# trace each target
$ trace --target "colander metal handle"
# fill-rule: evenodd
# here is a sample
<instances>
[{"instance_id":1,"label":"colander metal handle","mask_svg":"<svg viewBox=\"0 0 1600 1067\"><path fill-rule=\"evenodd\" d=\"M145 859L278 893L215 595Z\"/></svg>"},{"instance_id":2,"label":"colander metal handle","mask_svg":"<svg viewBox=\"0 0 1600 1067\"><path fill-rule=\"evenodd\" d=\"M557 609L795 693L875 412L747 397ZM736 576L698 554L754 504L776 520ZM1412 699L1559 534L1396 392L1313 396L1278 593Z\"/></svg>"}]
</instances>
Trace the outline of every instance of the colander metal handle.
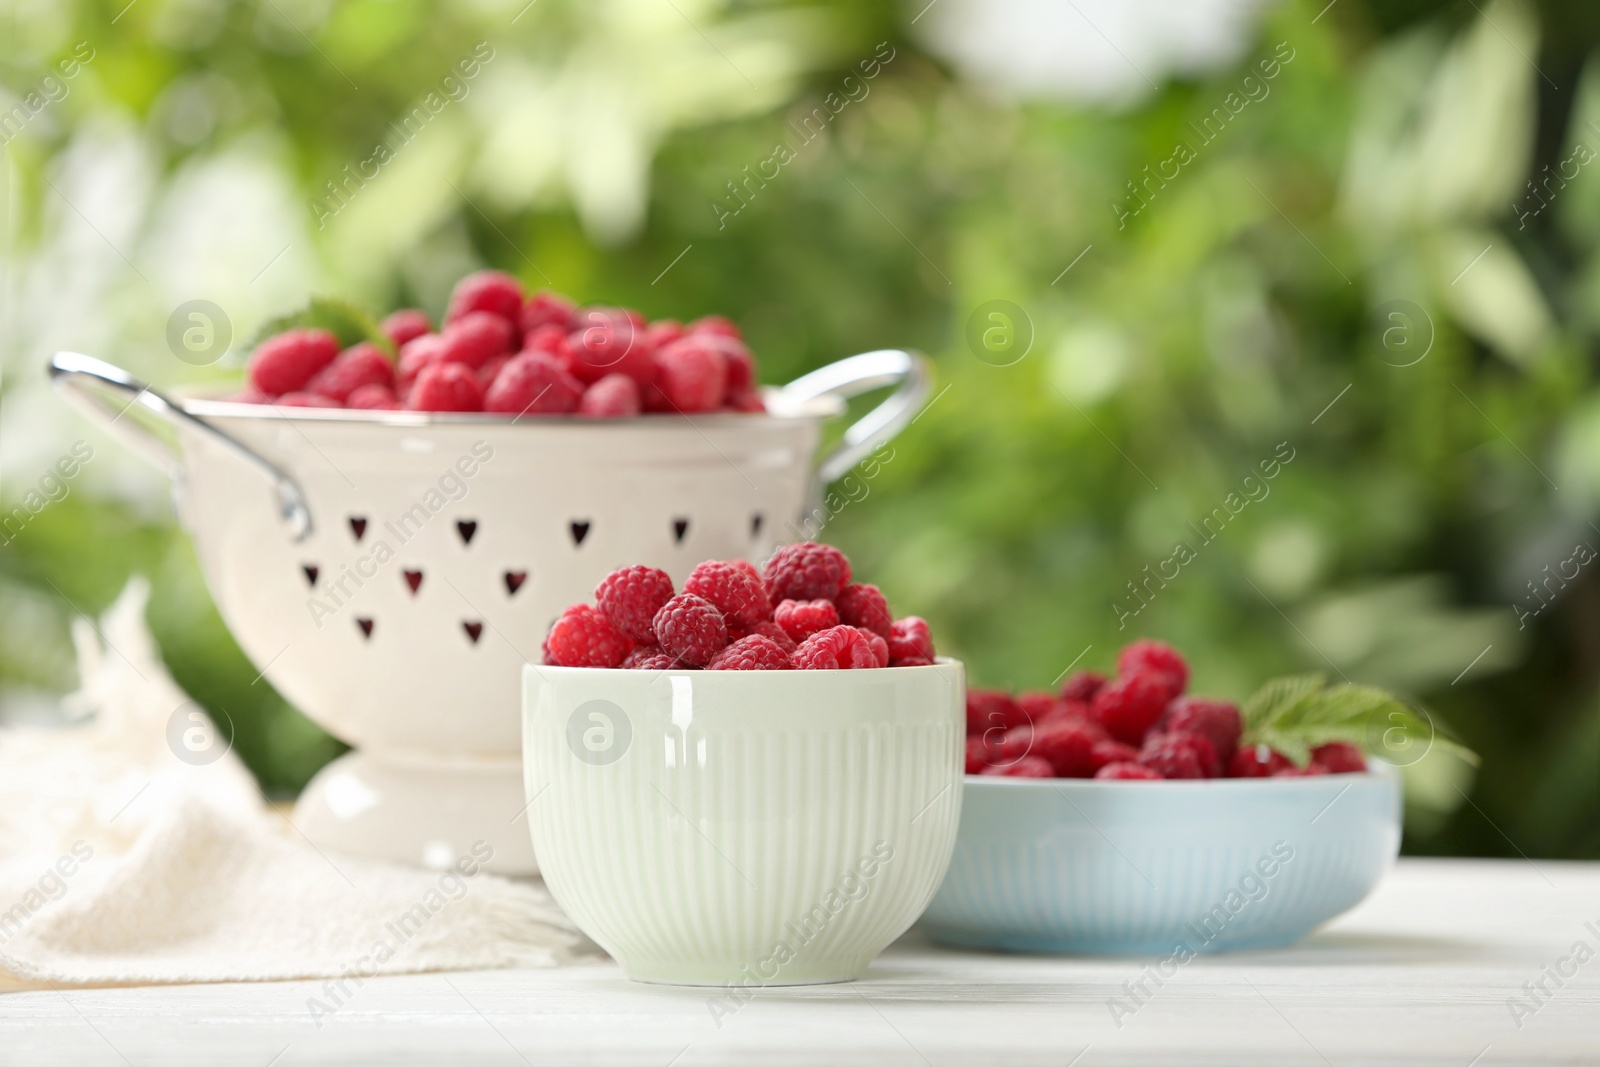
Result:
<instances>
[{"instance_id":1,"label":"colander metal handle","mask_svg":"<svg viewBox=\"0 0 1600 1067\"><path fill-rule=\"evenodd\" d=\"M792 381L778 392L781 405L799 404L828 394L846 398L893 385L898 386L889 397L846 430L841 444L818 465L818 479L824 485L837 479L910 424L921 410L931 388L931 371L926 357L911 351L890 349L867 352L839 360Z\"/></svg>"},{"instance_id":2,"label":"colander metal handle","mask_svg":"<svg viewBox=\"0 0 1600 1067\"><path fill-rule=\"evenodd\" d=\"M178 482L183 477L179 455L165 440L133 420L123 421L122 416L136 404L174 426L185 426L213 441L256 469L271 482L283 523L294 541L303 541L312 531L311 515L303 492L288 474L234 437L170 401L165 395L109 363L77 353L57 352L49 362L51 384L75 406L97 420L152 463L163 468ZM112 396L129 398L119 406Z\"/></svg>"}]
</instances>

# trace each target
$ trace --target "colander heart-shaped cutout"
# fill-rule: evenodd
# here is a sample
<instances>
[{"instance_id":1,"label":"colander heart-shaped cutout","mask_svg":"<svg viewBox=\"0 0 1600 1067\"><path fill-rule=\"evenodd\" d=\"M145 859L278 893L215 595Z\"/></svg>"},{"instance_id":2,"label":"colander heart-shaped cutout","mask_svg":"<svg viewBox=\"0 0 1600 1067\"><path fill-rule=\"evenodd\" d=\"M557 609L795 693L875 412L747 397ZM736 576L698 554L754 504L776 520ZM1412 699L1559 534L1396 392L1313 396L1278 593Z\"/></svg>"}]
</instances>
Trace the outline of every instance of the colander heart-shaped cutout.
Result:
<instances>
[{"instance_id":1,"label":"colander heart-shaped cutout","mask_svg":"<svg viewBox=\"0 0 1600 1067\"><path fill-rule=\"evenodd\" d=\"M575 545L581 545L591 529L591 521L583 520L585 521L573 521L569 524L572 537Z\"/></svg>"},{"instance_id":2,"label":"colander heart-shaped cutout","mask_svg":"<svg viewBox=\"0 0 1600 1067\"><path fill-rule=\"evenodd\" d=\"M690 524L688 518L678 518L673 521L673 528L676 543L681 544L685 537Z\"/></svg>"},{"instance_id":3,"label":"colander heart-shaped cutout","mask_svg":"<svg viewBox=\"0 0 1600 1067\"><path fill-rule=\"evenodd\" d=\"M761 530L764 518L762 513L757 512L752 514L750 528L752 537L758 536Z\"/></svg>"},{"instance_id":4,"label":"colander heart-shaped cutout","mask_svg":"<svg viewBox=\"0 0 1600 1067\"><path fill-rule=\"evenodd\" d=\"M403 573L404 578L412 594L416 595L422 583L423 577L423 573L419 570L404 570Z\"/></svg>"},{"instance_id":5,"label":"colander heart-shaped cutout","mask_svg":"<svg viewBox=\"0 0 1600 1067\"><path fill-rule=\"evenodd\" d=\"M314 588L316 584L320 569L316 564L302 564L302 570L310 586Z\"/></svg>"},{"instance_id":6,"label":"colander heart-shaped cutout","mask_svg":"<svg viewBox=\"0 0 1600 1067\"><path fill-rule=\"evenodd\" d=\"M374 620L370 618L356 618L356 622L365 638L370 640L374 627Z\"/></svg>"},{"instance_id":7,"label":"colander heart-shaped cutout","mask_svg":"<svg viewBox=\"0 0 1600 1067\"><path fill-rule=\"evenodd\" d=\"M473 644L477 644L480 640L484 624L480 621L465 620L462 624L465 631Z\"/></svg>"},{"instance_id":8,"label":"colander heart-shaped cutout","mask_svg":"<svg viewBox=\"0 0 1600 1067\"><path fill-rule=\"evenodd\" d=\"M470 545L471 542L477 531L478 523L474 520L465 520L456 522L456 527L464 545Z\"/></svg>"},{"instance_id":9,"label":"colander heart-shaped cutout","mask_svg":"<svg viewBox=\"0 0 1600 1067\"><path fill-rule=\"evenodd\" d=\"M527 580L527 571L505 571L504 580L508 595L515 595Z\"/></svg>"},{"instance_id":10,"label":"colander heart-shaped cutout","mask_svg":"<svg viewBox=\"0 0 1600 1067\"><path fill-rule=\"evenodd\" d=\"M360 542L363 538L367 527L368 520L363 517L357 517L351 516L348 521L356 542Z\"/></svg>"}]
</instances>

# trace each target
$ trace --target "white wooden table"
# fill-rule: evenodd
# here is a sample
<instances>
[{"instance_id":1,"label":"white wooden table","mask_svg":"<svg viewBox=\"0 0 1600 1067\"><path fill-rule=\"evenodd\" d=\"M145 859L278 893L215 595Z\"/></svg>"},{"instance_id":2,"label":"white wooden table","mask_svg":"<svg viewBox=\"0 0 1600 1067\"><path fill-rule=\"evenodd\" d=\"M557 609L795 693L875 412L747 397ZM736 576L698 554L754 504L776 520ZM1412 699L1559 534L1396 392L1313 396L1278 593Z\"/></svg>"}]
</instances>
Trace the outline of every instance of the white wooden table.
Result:
<instances>
[{"instance_id":1,"label":"white wooden table","mask_svg":"<svg viewBox=\"0 0 1600 1067\"><path fill-rule=\"evenodd\" d=\"M216 1064L285 1067L302 1064L642 1064L648 1067L692 1067L699 1064L1046 1064L1059 1067L1113 1064L1434 1064L1451 1067L1546 1063L1600 1064L1600 864L1403 860L1372 899L1293 949L1202 958L1186 966L1117 1026L1109 1003L1141 976L1145 960L1032 957L941 950L914 931L882 956L860 983L766 991L715 1022L706 990L636 985L604 959L558 969L421 975L370 980L319 1027L308 1012L308 999L324 996L318 981L16 993L0 996L0 1064L65 1063L76 1065ZM1580 963L1572 953L1580 941L1594 957Z\"/></svg>"}]
</instances>

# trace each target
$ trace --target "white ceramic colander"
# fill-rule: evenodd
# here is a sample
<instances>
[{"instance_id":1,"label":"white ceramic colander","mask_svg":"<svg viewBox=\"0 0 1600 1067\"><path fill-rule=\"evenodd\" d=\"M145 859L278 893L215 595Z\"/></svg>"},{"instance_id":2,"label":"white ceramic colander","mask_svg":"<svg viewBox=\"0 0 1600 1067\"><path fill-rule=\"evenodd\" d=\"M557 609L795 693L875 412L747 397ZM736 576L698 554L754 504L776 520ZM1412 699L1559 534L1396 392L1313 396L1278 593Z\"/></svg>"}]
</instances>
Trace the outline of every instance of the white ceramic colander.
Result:
<instances>
[{"instance_id":1,"label":"white ceramic colander","mask_svg":"<svg viewBox=\"0 0 1600 1067\"><path fill-rule=\"evenodd\" d=\"M173 475L178 519L191 535L217 608L247 655L289 701L356 749L319 772L296 805L295 823L312 841L352 852L432 865L450 864L481 838L495 847L495 866L504 873L534 872L520 790L519 667L540 660L543 635L564 606L589 599L598 580L616 566L657 565L681 582L696 563L711 558L764 559L777 544L798 538L800 520L825 486L909 423L928 396L926 360L907 351L885 350L849 357L767 393L768 414L654 415L618 420L283 408L199 398L169 399L107 363L74 353L56 353L49 370L56 387ZM814 468L823 421L843 411L843 398L893 385L896 392L845 432L843 443ZM152 413L177 431L175 450L133 413Z\"/></svg>"}]
</instances>

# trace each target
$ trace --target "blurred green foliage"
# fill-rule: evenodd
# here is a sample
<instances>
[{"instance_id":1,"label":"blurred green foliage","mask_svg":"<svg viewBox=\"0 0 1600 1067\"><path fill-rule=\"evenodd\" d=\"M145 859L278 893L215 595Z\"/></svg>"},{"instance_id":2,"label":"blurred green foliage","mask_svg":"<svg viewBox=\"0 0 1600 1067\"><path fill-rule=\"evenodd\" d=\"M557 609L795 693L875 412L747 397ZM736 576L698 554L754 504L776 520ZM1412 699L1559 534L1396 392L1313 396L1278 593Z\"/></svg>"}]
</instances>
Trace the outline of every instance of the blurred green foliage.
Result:
<instances>
[{"instance_id":1,"label":"blurred green foliage","mask_svg":"<svg viewBox=\"0 0 1600 1067\"><path fill-rule=\"evenodd\" d=\"M1600 146L1600 23L1588 5L1309 3L1270 7L1237 65L1175 81L1125 109L1008 101L968 83L906 33L912 11L884 3L434 3L412 0L246 4L111 0L9 8L14 42L3 80L20 95L80 39L96 49L67 96L7 146L13 270L36 269L71 216L59 201L76 153L135 156L148 171L144 216L101 235L155 276L107 281L91 315L115 324L98 353L163 383L221 378L174 361L161 340L167 311L198 292L184 264L248 246L254 258L225 298L240 336L313 290L438 312L455 277L485 263L588 300L628 304L655 318L724 313L741 322L772 384L857 350L913 345L935 357L943 392L825 532L987 685L1046 687L1072 662L1104 668L1126 639L1159 635L1189 652L1199 690L1242 699L1267 675L1310 669L1401 690L1435 709L1484 760L1477 775L1441 756L1413 768L1410 852L1600 857L1600 580L1586 567L1542 611L1530 587L1600 532L1600 402L1593 351L1600 314L1600 166L1571 163L1577 144ZM149 504L151 483L108 485L115 469L47 510L0 552L0 682L13 697L70 686L69 618L103 608L134 569L156 578L153 624L179 682L234 723L237 748L271 791L290 794L339 749L255 678L215 616L186 543ZM328 183L359 162L481 41L495 53L415 139L331 215ZM48 331L12 328L6 341L3 435L23 434ZM894 55L814 141L794 131L883 41ZM268 206L204 215L220 172ZM729 191L782 141L796 150L776 178ZM209 221L198 236L161 242L172 204ZM1023 312L998 321L979 308L998 299ZM1213 137L1199 131L1219 107L1231 116ZM1261 61L1289 55L1262 91ZM23 490L13 462L0 498ZM1178 541L1194 551L1171 578ZM1292 454L1269 481L1260 464ZM60 435L86 432L60 413Z\"/></svg>"}]
</instances>

